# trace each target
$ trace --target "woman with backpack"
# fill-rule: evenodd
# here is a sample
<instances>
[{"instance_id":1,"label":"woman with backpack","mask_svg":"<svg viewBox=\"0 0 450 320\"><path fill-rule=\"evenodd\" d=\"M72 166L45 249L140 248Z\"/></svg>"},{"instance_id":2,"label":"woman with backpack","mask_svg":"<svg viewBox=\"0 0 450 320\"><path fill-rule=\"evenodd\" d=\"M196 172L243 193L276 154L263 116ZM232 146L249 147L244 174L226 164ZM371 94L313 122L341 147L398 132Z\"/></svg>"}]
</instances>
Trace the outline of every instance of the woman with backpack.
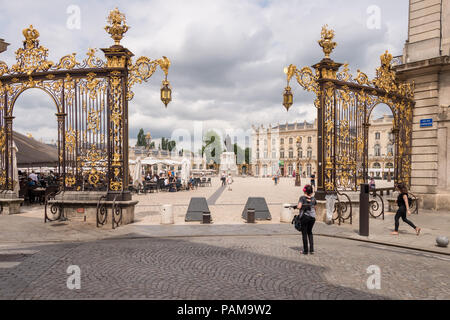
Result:
<instances>
[{"instance_id":1,"label":"woman with backpack","mask_svg":"<svg viewBox=\"0 0 450 320\"><path fill-rule=\"evenodd\" d=\"M398 196L397 203L399 208L395 217L395 231L391 235L399 235L399 223L400 217L406 223L410 225L415 230L417 235L420 236L421 229L415 226L414 223L407 219L407 214L411 216L410 205L410 200L408 196L408 190L405 184L401 183L397 187L401 194Z\"/></svg>"},{"instance_id":2,"label":"woman with backpack","mask_svg":"<svg viewBox=\"0 0 450 320\"><path fill-rule=\"evenodd\" d=\"M317 204L316 199L312 196L313 192L313 189L311 185L308 185L303 188L304 196L300 197L299 202L297 207L300 211L300 218L301 228L303 243L303 251L300 252L303 254L314 254L313 234L312 230L316 220L316 213L315 208ZM309 249L308 246L308 239L309 241Z\"/></svg>"}]
</instances>

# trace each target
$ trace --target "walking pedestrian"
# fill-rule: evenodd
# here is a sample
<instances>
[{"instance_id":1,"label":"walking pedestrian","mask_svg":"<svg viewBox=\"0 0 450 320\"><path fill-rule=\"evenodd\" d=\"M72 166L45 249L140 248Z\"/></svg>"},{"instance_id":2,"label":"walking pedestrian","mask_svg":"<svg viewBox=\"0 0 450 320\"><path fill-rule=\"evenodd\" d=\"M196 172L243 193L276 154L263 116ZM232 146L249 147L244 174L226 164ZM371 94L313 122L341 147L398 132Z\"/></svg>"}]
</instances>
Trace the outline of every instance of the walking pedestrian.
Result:
<instances>
[{"instance_id":1,"label":"walking pedestrian","mask_svg":"<svg viewBox=\"0 0 450 320\"><path fill-rule=\"evenodd\" d=\"M376 190L376 184L374 178L372 177L369 183L369 187L371 191Z\"/></svg>"},{"instance_id":2,"label":"walking pedestrian","mask_svg":"<svg viewBox=\"0 0 450 320\"><path fill-rule=\"evenodd\" d=\"M275 175L275 185L279 185L278 184L280 180L281 175L281 171L278 169Z\"/></svg>"},{"instance_id":3,"label":"walking pedestrian","mask_svg":"<svg viewBox=\"0 0 450 320\"><path fill-rule=\"evenodd\" d=\"M303 249L302 254L314 254L314 248L313 235L312 230L316 220L316 212L315 208L317 204L316 199L312 196L313 192L313 189L311 185L306 185L303 190L304 196L300 197L299 202L297 207L300 211L301 233L302 231ZM309 249L308 246L308 240L309 242Z\"/></svg>"},{"instance_id":4,"label":"walking pedestrian","mask_svg":"<svg viewBox=\"0 0 450 320\"><path fill-rule=\"evenodd\" d=\"M226 186L226 178L225 173L222 173L221 179L222 181L222 186Z\"/></svg>"},{"instance_id":5,"label":"walking pedestrian","mask_svg":"<svg viewBox=\"0 0 450 320\"><path fill-rule=\"evenodd\" d=\"M310 176L311 180L311 186L314 193L315 188L315 184L316 172L315 172Z\"/></svg>"},{"instance_id":6,"label":"walking pedestrian","mask_svg":"<svg viewBox=\"0 0 450 320\"><path fill-rule=\"evenodd\" d=\"M229 174L227 179L228 191L232 191L231 184L232 186L233 180L231 174Z\"/></svg>"},{"instance_id":7,"label":"walking pedestrian","mask_svg":"<svg viewBox=\"0 0 450 320\"><path fill-rule=\"evenodd\" d=\"M399 208L395 217L395 231L391 235L399 235L399 222L400 218L414 229L415 229L417 236L420 236L421 228L416 227L413 222L407 219L407 215L411 215L410 206L410 200L408 194L408 189L404 183L400 183L397 187L400 193L397 199L397 203Z\"/></svg>"}]
</instances>

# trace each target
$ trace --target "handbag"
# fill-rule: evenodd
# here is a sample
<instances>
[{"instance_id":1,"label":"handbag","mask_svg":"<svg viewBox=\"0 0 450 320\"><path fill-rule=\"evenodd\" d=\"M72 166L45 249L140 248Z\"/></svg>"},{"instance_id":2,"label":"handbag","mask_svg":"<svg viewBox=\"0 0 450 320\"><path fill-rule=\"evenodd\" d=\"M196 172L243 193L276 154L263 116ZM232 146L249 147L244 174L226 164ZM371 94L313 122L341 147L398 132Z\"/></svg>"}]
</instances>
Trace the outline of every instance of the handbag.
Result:
<instances>
[{"instance_id":1,"label":"handbag","mask_svg":"<svg viewBox=\"0 0 450 320\"><path fill-rule=\"evenodd\" d=\"M291 223L292 224L294 224L295 229L300 232L301 232L301 226L300 215L295 215Z\"/></svg>"}]
</instances>

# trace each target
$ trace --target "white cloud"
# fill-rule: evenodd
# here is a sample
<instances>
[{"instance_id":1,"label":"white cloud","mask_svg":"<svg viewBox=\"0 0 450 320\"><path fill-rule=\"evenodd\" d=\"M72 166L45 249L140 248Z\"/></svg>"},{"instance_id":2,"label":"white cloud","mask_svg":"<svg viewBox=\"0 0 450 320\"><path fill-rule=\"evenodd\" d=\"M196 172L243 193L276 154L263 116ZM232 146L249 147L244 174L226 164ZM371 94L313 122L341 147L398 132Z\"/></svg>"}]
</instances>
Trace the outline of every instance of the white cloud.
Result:
<instances>
[{"instance_id":1,"label":"white cloud","mask_svg":"<svg viewBox=\"0 0 450 320\"><path fill-rule=\"evenodd\" d=\"M140 127L152 132L153 137L170 136L173 130L181 127L192 131L193 121L203 121L205 127L246 130L253 124L314 120L316 109L312 106L313 96L295 85L295 104L288 114L281 105L281 97L285 81L283 67L291 63L301 66L314 64L322 59L323 53L317 43L322 25L328 24L335 29L338 46L331 57L336 61L349 62L352 70L360 69L372 75L382 53L389 48L394 55L400 55L407 35L408 1L366 0L359 1L337 0L290 0L268 1L246 0L164 0L142 1L133 0L119 3L119 9L126 14L130 28L122 43L138 56L145 55L155 59L165 55L172 59L172 65L169 76L173 87L174 99L167 110L159 100L159 90L163 74L158 70L148 83L134 86L135 98L130 104L130 138L134 139ZM41 44L50 49L50 59L56 61L65 54L77 52L78 60L82 60L89 47L108 47L112 41L103 29L108 12L116 6L117 1L38 1L3 2L0 17L0 36L12 45L0 58L10 64L14 62L14 52L22 43L22 30L32 23L41 33ZM34 135L49 135L55 127L49 118L43 119L39 116L33 119L37 127L27 127L27 121L18 120L26 114L17 114L15 128L22 131L35 130ZM43 107L53 114L44 95L18 101L18 108L40 114ZM70 30L66 27L67 7L74 4L81 8L81 30ZM371 5L378 5L381 9L381 30L369 30L366 26L367 17L366 8ZM35 103L27 104L32 99Z\"/></svg>"}]
</instances>

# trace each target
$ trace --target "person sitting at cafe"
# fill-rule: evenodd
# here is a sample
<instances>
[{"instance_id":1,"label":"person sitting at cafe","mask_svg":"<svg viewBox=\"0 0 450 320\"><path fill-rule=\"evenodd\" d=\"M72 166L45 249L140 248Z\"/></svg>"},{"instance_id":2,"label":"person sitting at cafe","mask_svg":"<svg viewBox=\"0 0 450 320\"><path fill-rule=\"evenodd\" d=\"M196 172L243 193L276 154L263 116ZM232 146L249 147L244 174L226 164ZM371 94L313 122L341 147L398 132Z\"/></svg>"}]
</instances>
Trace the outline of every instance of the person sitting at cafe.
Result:
<instances>
[{"instance_id":1,"label":"person sitting at cafe","mask_svg":"<svg viewBox=\"0 0 450 320\"><path fill-rule=\"evenodd\" d=\"M29 178L37 183L39 182L38 176L34 171L34 169L31 174L30 173Z\"/></svg>"},{"instance_id":2,"label":"person sitting at cafe","mask_svg":"<svg viewBox=\"0 0 450 320\"><path fill-rule=\"evenodd\" d=\"M55 176L53 171L50 171L49 175L46 178L46 184L49 186L51 186L55 184L56 180Z\"/></svg>"},{"instance_id":3,"label":"person sitting at cafe","mask_svg":"<svg viewBox=\"0 0 450 320\"><path fill-rule=\"evenodd\" d=\"M181 177L177 177L176 182L176 186L177 190L180 190L182 186L182 181Z\"/></svg>"},{"instance_id":4,"label":"person sitting at cafe","mask_svg":"<svg viewBox=\"0 0 450 320\"><path fill-rule=\"evenodd\" d=\"M35 195L33 191L33 189L37 188L38 187L36 181L30 178L29 177L27 182L28 188L28 196L30 204L35 202Z\"/></svg>"},{"instance_id":5,"label":"person sitting at cafe","mask_svg":"<svg viewBox=\"0 0 450 320\"><path fill-rule=\"evenodd\" d=\"M192 175L191 175L189 180L188 185L191 190L194 190L194 185L195 181Z\"/></svg>"},{"instance_id":6,"label":"person sitting at cafe","mask_svg":"<svg viewBox=\"0 0 450 320\"><path fill-rule=\"evenodd\" d=\"M28 187L31 188L37 187L37 185L36 181L30 178L28 178Z\"/></svg>"}]
</instances>

